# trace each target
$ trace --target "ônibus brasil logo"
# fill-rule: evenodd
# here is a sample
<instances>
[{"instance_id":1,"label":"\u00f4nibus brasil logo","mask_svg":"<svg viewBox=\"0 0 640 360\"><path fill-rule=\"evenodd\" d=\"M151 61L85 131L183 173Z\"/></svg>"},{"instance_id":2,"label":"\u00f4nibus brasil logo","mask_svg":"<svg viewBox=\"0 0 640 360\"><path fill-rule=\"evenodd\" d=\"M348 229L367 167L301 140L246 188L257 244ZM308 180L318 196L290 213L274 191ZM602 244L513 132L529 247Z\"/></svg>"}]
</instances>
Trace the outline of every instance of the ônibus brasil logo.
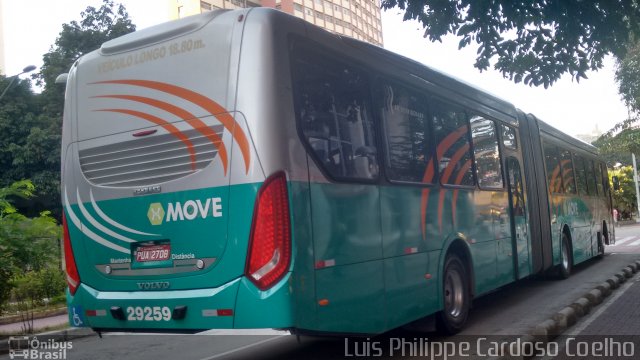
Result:
<instances>
[{"instance_id":1,"label":"\u00f4nibus brasil logo","mask_svg":"<svg viewBox=\"0 0 640 360\"><path fill-rule=\"evenodd\" d=\"M164 222L189 221L199 218L216 217L222 217L222 209L221 198L216 197L203 200L188 200L183 203L179 202L170 203L166 204L166 212L164 206L160 203L154 203L150 204L147 214L149 220L152 225L160 225Z\"/></svg>"}]
</instances>

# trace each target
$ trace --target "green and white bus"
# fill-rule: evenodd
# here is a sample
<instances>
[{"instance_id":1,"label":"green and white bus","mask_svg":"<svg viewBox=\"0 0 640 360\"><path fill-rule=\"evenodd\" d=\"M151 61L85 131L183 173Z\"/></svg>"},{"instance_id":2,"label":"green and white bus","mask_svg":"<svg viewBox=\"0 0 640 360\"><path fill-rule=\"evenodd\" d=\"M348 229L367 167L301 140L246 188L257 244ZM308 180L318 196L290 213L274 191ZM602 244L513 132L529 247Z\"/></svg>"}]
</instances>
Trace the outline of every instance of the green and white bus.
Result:
<instances>
[{"instance_id":1,"label":"green and white bus","mask_svg":"<svg viewBox=\"0 0 640 360\"><path fill-rule=\"evenodd\" d=\"M593 147L568 136L506 102L440 72L377 47L331 33L276 10L257 8L212 12L148 28L108 42L78 60L68 72L62 146L62 195L64 210L64 241L70 323L99 330L194 331L202 329L281 328L296 332L376 334L434 314L442 331L454 334L464 326L472 299L528 276L555 270L568 277L572 266L604 253L604 245L613 240L611 197L604 164Z\"/></svg>"}]
</instances>

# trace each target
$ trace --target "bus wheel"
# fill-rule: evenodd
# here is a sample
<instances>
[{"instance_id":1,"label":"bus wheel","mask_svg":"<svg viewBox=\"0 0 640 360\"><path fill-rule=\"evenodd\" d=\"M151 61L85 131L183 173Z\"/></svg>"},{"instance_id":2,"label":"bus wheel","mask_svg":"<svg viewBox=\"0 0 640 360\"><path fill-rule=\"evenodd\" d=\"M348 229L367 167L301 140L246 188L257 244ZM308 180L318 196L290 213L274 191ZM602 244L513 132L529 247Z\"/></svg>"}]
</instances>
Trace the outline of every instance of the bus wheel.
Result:
<instances>
[{"instance_id":1,"label":"bus wheel","mask_svg":"<svg viewBox=\"0 0 640 360\"><path fill-rule=\"evenodd\" d=\"M559 276L561 279L565 279L569 277L571 273L572 267L572 261L571 250L568 236L564 232L562 236L561 251L561 261L559 271Z\"/></svg>"},{"instance_id":2,"label":"bus wheel","mask_svg":"<svg viewBox=\"0 0 640 360\"><path fill-rule=\"evenodd\" d=\"M456 255L448 255L445 264L443 274L443 289L442 289L444 309L437 314L436 319L436 323L438 331L446 335L452 335L461 331L467 319L470 306L470 299L468 278L466 268L461 259Z\"/></svg>"}]
</instances>

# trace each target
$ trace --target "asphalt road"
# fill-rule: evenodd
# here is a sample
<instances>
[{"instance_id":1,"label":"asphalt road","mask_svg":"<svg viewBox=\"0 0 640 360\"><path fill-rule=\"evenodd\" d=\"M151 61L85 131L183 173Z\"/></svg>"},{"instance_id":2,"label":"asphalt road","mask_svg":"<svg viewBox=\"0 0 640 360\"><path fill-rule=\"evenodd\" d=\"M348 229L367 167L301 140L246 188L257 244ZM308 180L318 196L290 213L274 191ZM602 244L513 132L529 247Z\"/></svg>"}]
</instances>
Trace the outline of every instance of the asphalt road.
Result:
<instances>
[{"instance_id":1,"label":"asphalt road","mask_svg":"<svg viewBox=\"0 0 640 360\"><path fill-rule=\"evenodd\" d=\"M575 267L572 276L566 280L554 280L537 278L527 279L475 300L467 327L460 335L445 339L431 332L427 323L423 329L399 329L378 337L353 339L337 338L297 338L286 333L269 330L256 332L212 331L198 335L152 335L114 334L106 335L101 339L95 336L72 340L72 348L65 353L66 359L194 359L198 360L227 359L319 359L356 358L358 353L367 352L371 356L376 354L376 348L384 349L382 358L409 358L413 349L416 356L420 343L426 339L451 342L476 341L479 336L488 336L490 340L508 339L525 334L536 325L545 320L630 263L640 258L640 225L616 228L617 245L607 247L604 259L595 259ZM391 347L398 344L399 339L406 341L404 357L399 350L390 355Z\"/></svg>"}]
</instances>

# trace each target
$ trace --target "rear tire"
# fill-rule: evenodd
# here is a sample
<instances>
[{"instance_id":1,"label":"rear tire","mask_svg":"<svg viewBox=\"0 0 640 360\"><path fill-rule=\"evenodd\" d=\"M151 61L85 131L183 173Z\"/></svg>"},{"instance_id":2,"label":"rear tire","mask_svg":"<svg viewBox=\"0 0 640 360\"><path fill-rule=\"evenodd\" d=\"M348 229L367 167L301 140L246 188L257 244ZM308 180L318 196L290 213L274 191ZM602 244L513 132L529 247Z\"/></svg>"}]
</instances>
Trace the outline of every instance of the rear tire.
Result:
<instances>
[{"instance_id":1,"label":"rear tire","mask_svg":"<svg viewBox=\"0 0 640 360\"><path fill-rule=\"evenodd\" d=\"M454 335L462 330L467 319L470 306L470 296L468 275L465 264L457 255L452 254L447 256L443 272L442 295L442 299L444 307L436 316L436 325L439 332L445 335Z\"/></svg>"},{"instance_id":2,"label":"rear tire","mask_svg":"<svg viewBox=\"0 0 640 360\"><path fill-rule=\"evenodd\" d=\"M569 239L565 232L562 234L561 251L561 262L560 262L558 274L560 279L566 279L570 276L572 269L572 260L571 249Z\"/></svg>"}]
</instances>

